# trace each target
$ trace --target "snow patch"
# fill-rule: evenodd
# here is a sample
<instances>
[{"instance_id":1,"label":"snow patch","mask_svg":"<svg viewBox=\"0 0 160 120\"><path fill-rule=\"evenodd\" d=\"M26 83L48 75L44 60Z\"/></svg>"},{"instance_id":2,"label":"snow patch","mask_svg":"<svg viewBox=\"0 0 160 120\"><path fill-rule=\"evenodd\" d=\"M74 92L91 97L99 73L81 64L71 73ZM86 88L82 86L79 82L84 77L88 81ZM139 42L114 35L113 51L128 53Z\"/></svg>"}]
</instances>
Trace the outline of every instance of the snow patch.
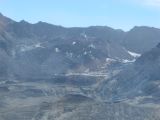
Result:
<instances>
[{"instance_id":1,"label":"snow patch","mask_svg":"<svg viewBox=\"0 0 160 120\"><path fill-rule=\"evenodd\" d=\"M36 48L45 48L40 44L42 43L38 43L33 46Z\"/></svg>"},{"instance_id":2,"label":"snow patch","mask_svg":"<svg viewBox=\"0 0 160 120\"><path fill-rule=\"evenodd\" d=\"M124 59L123 58L122 63L131 63L136 61L136 59L130 60Z\"/></svg>"},{"instance_id":3,"label":"snow patch","mask_svg":"<svg viewBox=\"0 0 160 120\"><path fill-rule=\"evenodd\" d=\"M83 33L80 34L87 40L88 37L84 31Z\"/></svg>"},{"instance_id":4,"label":"snow patch","mask_svg":"<svg viewBox=\"0 0 160 120\"><path fill-rule=\"evenodd\" d=\"M105 66L107 66L115 62L116 62L116 60L111 58L106 58L106 61ZM105 67L104 66L104 68L105 68Z\"/></svg>"},{"instance_id":5,"label":"snow patch","mask_svg":"<svg viewBox=\"0 0 160 120\"><path fill-rule=\"evenodd\" d=\"M127 52L132 56L136 58L141 56L141 54L129 51Z\"/></svg>"},{"instance_id":6,"label":"snow patch","mask_svg":"<svg viewBox=\"0 0 160 120\"><path fill-rule=\"evenodd\" d=\"M83 54L86 55L87 55L87 54L86 50Z\"/></svg>"},{"instance_id":7,"label":"snow patch","mask_svg":"<svg viewBox=\"0 0 160 120\"><path fill-rule=\"evenodd\" d=\"M109 62L115 62L117 60L110 58L106 58L106 62L108 63Z\"/></svg>"},{"instance_id":8,"label":"snow patch","mask_svg":"<svg viewBox=\"0 0 160 120\"><path fill-rule=\"evenodd\" d=\"M89 46L90 48L94 48L95 49L96 48L95 45L91 44Z\"/></svg>"},{"instance_id":9,"label":"snow patch","mask_svg":"<svg viewBox=\"0 0 160 120\"><path fill-rule=\"evenodd\" d=\"M60 52L59 48L55 48L55 52L58 52L56 53Z\"/></svg>"},{"instance_id":10,"label":"snow patch","mask_svg":"<svg viewBox=\"0 0 160 120\"><path fill-rule=\"evenodd\" d=\"M75 45L76 44L75 40L73 43L72 41L72 45Z\"/></svg>"},{"instance_id":11,"label":"snow patch","mask_svg":"<svg viewBox=\"0 0 160 120\"><path fill-rule=\"evenodd\" d=\"M87 39L87 36L84 32L84 38Z\"/></svg>"}]
</instances>

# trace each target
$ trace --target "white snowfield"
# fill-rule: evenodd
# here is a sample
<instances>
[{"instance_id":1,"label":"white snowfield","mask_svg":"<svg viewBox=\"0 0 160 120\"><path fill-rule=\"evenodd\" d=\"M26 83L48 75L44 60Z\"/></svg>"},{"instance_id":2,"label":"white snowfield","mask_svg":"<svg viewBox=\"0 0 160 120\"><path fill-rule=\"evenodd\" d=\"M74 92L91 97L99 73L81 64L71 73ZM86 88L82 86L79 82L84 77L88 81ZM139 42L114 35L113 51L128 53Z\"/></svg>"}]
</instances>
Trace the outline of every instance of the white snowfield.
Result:
<instances>
[{"instance_id":1,"label":"white snowfield","mask_svg":"<svg viewBox=\"0 0 160 120\"><path fill-rule=\"evenodd\" d=\"M130 55L134 57L134 59L132 60L124 59L123 58L122 63L130 63L135 62L137 58L141 56L141 54L129 51L124 48Z\"/></svg>"},{"instance_id":2,"label":"white snowfield","mask_svg":"<svg viewBox=\"0 0 160 120\"><path fill-rule=\"evenodd\" d=\"M124 59L123 61L122 59L122 63L131 63L136 61L136 59L130 60Z\"/></svg>"},{"instance_id":3,"label":"white snowfield","mask_svg":"<svg viewBox=\"0 0 160 120\"><path fill-rule=\"evenodd\" d=\"M132 56L136 58L141 56L141 54L129 51L127 52Z\"/></svg>"}]
</instances>

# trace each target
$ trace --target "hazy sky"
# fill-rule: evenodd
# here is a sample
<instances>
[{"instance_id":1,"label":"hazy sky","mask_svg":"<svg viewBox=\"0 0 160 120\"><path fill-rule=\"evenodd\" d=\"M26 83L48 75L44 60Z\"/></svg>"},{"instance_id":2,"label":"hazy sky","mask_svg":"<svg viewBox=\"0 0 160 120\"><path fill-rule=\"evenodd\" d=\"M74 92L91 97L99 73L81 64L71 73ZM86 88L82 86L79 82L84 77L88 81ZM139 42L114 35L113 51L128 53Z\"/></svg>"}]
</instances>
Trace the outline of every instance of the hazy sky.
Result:
<instances>
[{"instance_id":1,"label":"hazy sky","mask_svg":"<svg viewBox=\"0 0 160 120\"><path fill-rule=\"evenodd\" d=\"M32 23L37 23L35 22L41 21L48 22L53 24L65 26L67 27L78 26L83 27L81 26L100 25L104 25L109 26L115 28L120 28L126 30L130 29L134 26L140 26L144 25L156 27L160 28L160 0L0 0L0 12L6 16L7 16L17 21L19 21L23 19Z\"/></svg>"}]
</instances>

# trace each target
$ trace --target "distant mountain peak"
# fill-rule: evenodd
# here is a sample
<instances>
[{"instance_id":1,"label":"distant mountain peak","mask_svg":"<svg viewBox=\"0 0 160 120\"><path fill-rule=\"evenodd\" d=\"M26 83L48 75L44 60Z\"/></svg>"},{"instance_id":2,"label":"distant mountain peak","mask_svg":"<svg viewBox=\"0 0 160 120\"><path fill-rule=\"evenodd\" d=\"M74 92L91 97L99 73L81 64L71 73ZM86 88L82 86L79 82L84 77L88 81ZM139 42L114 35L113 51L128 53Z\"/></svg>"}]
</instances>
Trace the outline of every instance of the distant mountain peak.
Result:
<instances>
[{"instance_id":1,"label":"distant mountain peak","mask_svg":"<svg viewBox=\"0 0 160 120\"><path fill-rule=\"evenodd\" d=\"M131 31L134 30L138 32L139 32L139 30L143 31L146 30L144 31L148 30L146 31L150 30L152 31L153 30L157 30L158 28L147 26L134 26L131 30Z\"/></svg>"},{"instance_id":2,"label":"distant mountain peak","mask_svg":"<svg viewBox=\"0 0 160 120\"><path fill-rule=\"evenodd\" d=\"M24 20L22 20L18 23L25 24L30 24L30 23Z\"/></svg>"},{"instance_id":3,"label":"distant mountain peak","mask_svg":"<svg viewBox=\"0 0 160 120\"><path fill-rule=\"evenodd\" d=\"M41 21L39 21L35 24L43 24L45 22Z\"/></svg>"}]
</instances>

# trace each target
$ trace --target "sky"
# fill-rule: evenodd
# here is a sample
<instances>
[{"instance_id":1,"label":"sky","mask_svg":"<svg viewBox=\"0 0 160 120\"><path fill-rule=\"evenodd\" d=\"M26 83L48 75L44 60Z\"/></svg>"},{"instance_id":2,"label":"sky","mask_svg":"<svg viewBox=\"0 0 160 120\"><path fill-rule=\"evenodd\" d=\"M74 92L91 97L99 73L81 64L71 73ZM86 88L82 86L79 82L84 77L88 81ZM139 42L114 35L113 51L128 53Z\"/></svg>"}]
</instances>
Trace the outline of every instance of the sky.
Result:
<instances>
[{"instance_id":1,"label":"sky","mask_svg":"<svg viewBox=\"0 0 160 120\"><path fill-rule=\"evenodd\" d=\"M160 28L160 0L0 0L0 12L4 15L16 21L25 20L31 23L35 23L39 21L47 22L52 24L65 26L66 27L78 27L97 26L95 25L102 26L108 26L117 29L129 30L135 26L148 26Z\"/></svg>"}]
</instances>

